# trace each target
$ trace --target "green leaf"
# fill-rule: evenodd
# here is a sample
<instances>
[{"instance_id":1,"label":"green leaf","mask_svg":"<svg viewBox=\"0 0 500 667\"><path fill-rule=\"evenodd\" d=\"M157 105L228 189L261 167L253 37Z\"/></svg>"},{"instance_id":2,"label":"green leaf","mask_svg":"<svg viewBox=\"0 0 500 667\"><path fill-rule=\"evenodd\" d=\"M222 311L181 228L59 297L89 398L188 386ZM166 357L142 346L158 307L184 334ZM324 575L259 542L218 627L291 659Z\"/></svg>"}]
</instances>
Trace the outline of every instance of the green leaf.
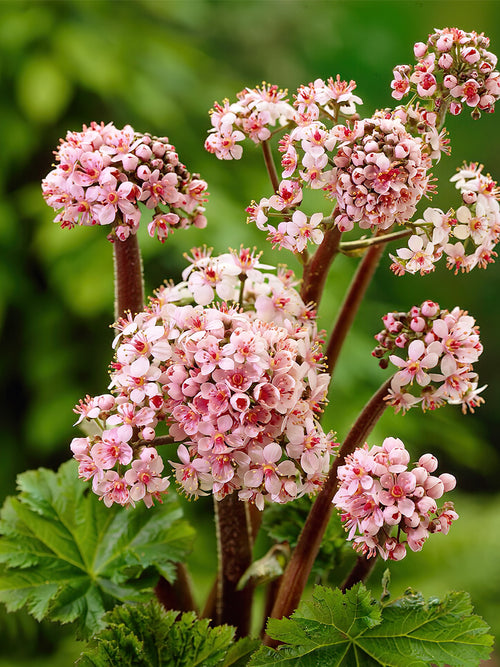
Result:
<instances>
[{"instance_id":1,"label":"green leaf","mask_svg":"<svg viewBox=\"0 0 500 667\"><path fill-rule=\"evenodd\" d=\"M154 600L147 604L129 605L119 606L105 616L106 628L94 637L77 662L79 667L148 667L209 667L221 665L232 644L234 628L227 626L220 626L210 629L208 619L198 620L193 612L186 613L178 618L179 612L173 611L166 611ZM249 653L255 646L253 642L248 641L234 645L240 649L236 659ZM239 664L234 661L222 664L229 666Z\"/></svg>"},{"instance_id":2,"label":"green leaf","mask_svg":"<svg viewBox=\"0 0 500 667\"><path fill-rule=\"evenodd\" d=\"M18 478L19 495L6 500L0 515L0 564L0 601L5 602L10 612L25 606L37 620L47 618L65 623L76 620L80 631L87 635L102 628L101 616L119 602L147 600L159 573L172 582L175 577L175 562L183 560L191 548L194 532L187 522L181 519L181 510L174 495L168 495L164 503L149 509L142 504L133 509L125 509L116 505L108 509L78 478L76 461L67 461L57 473L44 469L23 473Z\"/></svg>"},{"instance_id":3,"label":"green leaf","mask_svg":"<svg viewBox=\"0 0 500 667\"><path fill-rule=\"evenodd\" d=\"M426 602L419 594L410 593L384 606L377 603L362 584L358 584L344 594L335 589L316 587L313 593L313 603L303 603L290 619L270 619L267 630L270 637L285 643L276 650L262 646L248 663L253 667L265 667L269 665L286 665L304 667L319 665L327 667L366 667L380 665L387 667L419 667L427 665L448 665L470 667L488 659L494 638L487 634L489 628L481 618L473 614L469 596L465 593L450 593L441 601L433 599Z\"/></svg>"},{"instance_id":4,"label":"green leaf","mask_svg":"<svg viewBox=\"0 0 500 667\"><path fill-rule=\"evenodd\" d=\"M251 654L260 646L261 642L259 639L253 639L249 637L244 637L231 646L222 664L222 667L246 667Z\"/></svg>"}]
</instances>

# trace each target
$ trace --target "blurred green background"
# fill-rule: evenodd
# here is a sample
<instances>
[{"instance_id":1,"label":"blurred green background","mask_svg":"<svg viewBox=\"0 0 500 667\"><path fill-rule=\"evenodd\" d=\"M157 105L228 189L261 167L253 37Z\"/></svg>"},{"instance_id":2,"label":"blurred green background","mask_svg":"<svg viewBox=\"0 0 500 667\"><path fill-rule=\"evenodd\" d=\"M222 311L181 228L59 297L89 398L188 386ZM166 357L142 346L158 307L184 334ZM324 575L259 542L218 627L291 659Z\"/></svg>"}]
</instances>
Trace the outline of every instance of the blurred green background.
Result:
<instances>
[{"instance_id":1,"label":"blurred green background","mask_svg":"<svg viewBox=\"0 0 500 667\"><path fill-rule=\"evenodd\" d=\"M0 1L0 248L0 319L2 327L2 464L0 468L0 499L15 490L15 476L19 471L43 465L54 468L69 457L68 444L74 434L72 408L81 396L105 391L112 333L113 301L111 248L100 229L59 230L40 194L40 181L51 168L53 150L64 133L94 119L170 137L187 167L209 182L208 229L178 232L163 246L141 234L148 292L167 278L178 278L184 265L182 253L204 242L220 251L243 244L264 247L264 234L245 223L244 209L250 201L271 194L259 152L248 145L241 162L220 162L202 150L209 123L207 112L215 100L233 99L237 91L265 80L293 91L299 84L334 75L357 81L364 116L391 103L390 88L392 66L413 61L412 43L423 40L436 27L455 26L488 34L493 52L500 53L500 3L496 0L393 0L228 0L42 1ZM386 376L369 354L383 314L390 310L405 310L429 298L448 308L458 305L470 311L480 324L485 351L479 363L480 383L487 383L486 405L467 417L450 407L431 414L385 415L369 441L374 444L387 435L401 437L416 456L430 450L440 458L441 469L456 474L461 490L454 498L461 518L447 538L438 535L419 553L391 566L394 594L409 584L429 594L454 589L470 590L477 610L500 634L499 592L500 507L498 438L500 389L496 382L500 362L498 301L500 269L496 264L467 276L454 276L441 267L433 276L397 278L390 273L388 256L384 257L336 371L326 422L342 439L361 407ZM23 614L7 616L0 610L0 665L69 665L79 652L64 629L37 624ZM492 175L500 176L498 112L475 121L465 114L448 122L454 152L434 169L441 187L432 204L444 208L458 203L448 179L463 160L481 161ZM320 313L321 325L328 329L355 267L355 260L340 257L333 267ZM192 560L197 588L207 590L212 562L204 555L214 545L210 522L205 522L201 545ZM275 253L266 248L264 259L297 267L289 253ZM196 503L196 517L209 510L210 504Z\"/></svg>"}]
</instances>

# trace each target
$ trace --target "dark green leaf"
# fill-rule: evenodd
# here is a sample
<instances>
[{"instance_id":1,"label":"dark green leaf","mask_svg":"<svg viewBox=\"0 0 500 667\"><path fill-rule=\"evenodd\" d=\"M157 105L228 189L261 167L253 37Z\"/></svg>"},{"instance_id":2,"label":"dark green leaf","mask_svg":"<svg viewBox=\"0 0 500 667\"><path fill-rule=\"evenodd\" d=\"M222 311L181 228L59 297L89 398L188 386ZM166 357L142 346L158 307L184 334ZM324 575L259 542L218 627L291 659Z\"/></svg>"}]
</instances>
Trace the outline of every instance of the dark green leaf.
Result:
<instances>
[{"instance_id":1,"label":"dark green leaf","mask_svg":"<svg viewBox=\"0 0 500 667\"><path fill-rule=\"evenodd\" d=\"M175 569L173 563L183 559L191 547L193 530L181 517L181 511L173 494L166 497L164 504L148 509L143 504L128 510L115 506L107 508L77 478L75 461L69 461L61 466L57 473L44 469L24 473L18 477L19 495L6 500L0 516L0 530L3 536L0 540L0 598L11 611L26 606L38 621L45 617L62 622L78 621L79 629L85 633L94 632L102 627L100 619L105 611L112 608L117 602L147 600L159 572L172 581Z\"/></svg>"},{"instance_id":2,"label":"dark green leaf","mask_svg":"<svg viewBox=\"0 0 500 667\"><path fill-rule=\"evenodd\" d=\"M276 650L262 646L248 663L253 667L265 667L269 665L296 665L300 667L312 667L318 665L326 667L367 667L377 665L387 667L422 667L428 665L447 665L471 667L488 658L494 638L487 634L489 628L481 618L474 614L467 593L451 593L441 601L433 599L426 602L419 594L410 593L384 606L377 603L362 584L358 584L344 594L337 590L315 587L312 603L303 603L290 619L270 620L268 626L268 636L285 643Z\"/></svg>"},{"instance_id":3,"label":"dark green leaf","mask_svg":"<svg viewBox=\"0 0 500 667\"><path fill-rule=\"evenodd\" d=\"M222 667L245 667L248 663L251 654L260 646L261 642L259 639L253 639L249 637L244 637L231 646L222 664Z\"/></svg>"}]
</instances>

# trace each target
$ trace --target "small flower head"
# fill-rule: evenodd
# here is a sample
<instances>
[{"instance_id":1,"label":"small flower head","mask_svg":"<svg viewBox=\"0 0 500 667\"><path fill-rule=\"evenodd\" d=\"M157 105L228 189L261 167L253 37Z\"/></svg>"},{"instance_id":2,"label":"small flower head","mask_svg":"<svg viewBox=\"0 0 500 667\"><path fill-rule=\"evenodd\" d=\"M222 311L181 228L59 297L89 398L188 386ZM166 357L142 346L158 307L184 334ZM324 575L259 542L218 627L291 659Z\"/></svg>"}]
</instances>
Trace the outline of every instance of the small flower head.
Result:
<instances>
[{"instance_id":1,"label":"small flower head","mask_svg":"<svg viewBox=\"0 0 500 667\"><path fill-rule=\"evenodd\" d=\"M394 70L394 78L391 84L392 96L399 100L411 93L415 93L424 100L430 99L434 100L434 110L438 111L443 107L448 107L453 115L459 115L464 108L470 108L473 118L478 118L482 111L493 113L495 103L500 96L499 72L495 70L498 58L488 50L489 40L483 33L467 32L454 28L436 29L429 37L426 43L416 43L414 50L417 63L412 67L405 65L397 66Z\"/></svg>"},{"instance_id":2,"label":"small flower head","mask_svg":"<svg viewBox=\"0 0 500 667\"><path fill-rule=\"evenodd\" d=\"M180 161L174 147L166 137L159 138L137 132L127 125L120 131L111 123L106 125L93 122L90 127L84 126L81 132L69 132L55 153L56 165L42 183L43 195L48 205L57 212L55 219L63 228L71 228L77 225L102 225L111 228L108 237L111 241L122 240L137 232L141 216L140 201L148 208L155 209L156 214L148 228L148 233L163 242L175 228L184 228L192 224L203 226L203 205L206 200L206 183L190 173Z\"/></svg>"},{"instance_id":3,"label":"small flower head","mask_svg":"<svg viewBox=\"0 0 500 667\"><path fill-rule=\"evenodd\" d=\"M420 404L423 410L437 408L446 403L461 404L465 412L469 405L472 410L483 402L482 397L477 396L477 375L473 370L473 365L478 359L483 350L479 337L479 330L473 318L465 311L455 307L452 311L443 310L434 302L426 301L420 307L414 306L409 313L390 313L384 317L385 328L375 336L379 344L373 352L384 368L391 362L397 369L391 382L391 387L386 401L396 409L404 412L414 405Z\"/></svg>"},{"instance_id":4,"label":"small flower head","mask_svg":"<svg viewBox=\"0 0 500 667\"><path fill-rule=\"evenodd\" d=\"M355 550L369 557L379 554L385 560L401 560L406 554L406 547L418 552L431 533L440 532L447 533L452 522L458 518L452 503L447 502L439 509L436 502L445 492L453 489L456 483L454 476L446 473L438 477L431 474L437 469L437 459L429 454L423 455L413 467L409 468L410 456L401 440L394 438L386 438L381 446L359 448L346 458L345 464L338 471L339 487L332 501L340 512L342 521Z\"/></svg>"}]
</instances>

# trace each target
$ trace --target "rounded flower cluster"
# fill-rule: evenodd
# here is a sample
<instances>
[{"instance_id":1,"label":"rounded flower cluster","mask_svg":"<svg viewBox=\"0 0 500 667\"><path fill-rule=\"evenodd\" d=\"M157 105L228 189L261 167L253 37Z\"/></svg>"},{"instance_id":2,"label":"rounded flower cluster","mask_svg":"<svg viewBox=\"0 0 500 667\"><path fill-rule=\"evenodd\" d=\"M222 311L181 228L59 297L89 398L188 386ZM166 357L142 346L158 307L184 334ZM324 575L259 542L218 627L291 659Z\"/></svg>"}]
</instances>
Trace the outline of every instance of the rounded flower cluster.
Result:
<instances>
[{"instance_id":1,"label":"rounded flower cluster","mask_svg":"<svg viewBox=\"0 0 500 667\"><path fill-rule=\"evenodd\" d=\"M80 477L93 480L93 489L109 504L116 502L126 505L142 498L148 503L165 491L168 482L160 477L162 461L155 457L155 445L167 441L178 443L178 462L171 462L180 488L190 497L211 491L218 500L233 492L263 509L265 499L281 503L318 490L328 472L333 439L321 429L317 418L327 393L329 376L323 372L321 347L312 312L306 307L293 287L293 276L289 271L276 275L262 272L258 257L246 249L213 258L206 249L196 249L182 284L162 286L145 311L118 323L119 333L115 340L116 356L111 368L111 393L83 400L75 410L80 416L79 421L93 421L98 427L97 435L74 439L71 447L80 465Z\"/></svg>"},{"instance_id":2,"label":"rounded flower cluster","mask_svg":"<svg viewBox=\"0 0 500 667\"><path fill-rule=\"evenodd\" d=\"M426 454L420 457L416 466L409 470L410 455L400 439L389 437L384 440L381 446L359 448L346 458L346 464L338 469L340 485L332 503L341 511L341 519L355 550L369 557L376 556L378 552L383 559L400 560L405 557L407 546L413 551L420 551L431 533L441 532L447 534L452 522L458 518L451 502L447 502L439 509L436 501L456 486L456 480L452 475L445 473L438 476L433 475L439 462L432 454Z\"/></svg>"},{"instance_id":3,"label":"rounded flower cluster","mask_svg":"<svg viewBox=\"0 0 500 667\"><path fill-rule=\"evenodd\" d=\"M215 154L218 159L240 159L244 148L239 143L248 137L256 143L267 140L271 135L270 127L277 125L284 125L296 116L296 112L287 99L287 91L279 89L276 85L267 84L264 82L261 87L245 89L237 94L238 102L230 104L228 99L224 100L222 105L216 102L214 108L210 110L212 129L205 142L205 150Z\"/></svg>"},{"instance_id":4,"label":"rounded flower cluster","mask_svg":"<svg viewBox=\"0 0 500 667\"><path fill-rule=\"evenodd\" d=\"M309 164L307 157L312 155L315 173L300 170L300 179L282 179L277 193L247 208L250 220L255 222L260 229L269 231L268 238L272 243L296 252L304 250L309 239L318 245L322 240L325 227L334 224L343 232L352 230L356 222L361 229L387 229L397 222L403 223L411 218L421 197L432 190L430 182L431 150L421 137L414 137L408 133L400 117L380 112L372 118L355 122L352 127L337 125L328 132L319 127L318 122L309 124L307 133L301 125L284 139L288 147L285 156L290 156L292 150L298 155L294 142L299 140L304 156L301 162ZM308 217L301 211L295 210L301 205L303 182L314 188L321 187L330 199L336 199L337 207L333 216L324 219L320 212ZM267 221L273 210L280 212L285 219L276 227ZM292 175L294 171L287 170L286 176ZM438 140L437 155L441 153Z\"/></svg>"},{"instance_id":5,"label":"rounded flower cluster","mask_svg":"<svg viewBox=\"0 0 500 667\"><path fill-rule=\"evenodd\" d=\"M356 222L361 229L388 229L396 222L403 223L411 218L421 197L431 191L429 170L432 164L427 146L420 137L414 137L408 133L400 118L382 112L371 118L354 123L353 128L338 126L335 130L342 140L333 159L335 165L328 188L329 196L336 199L339 212L335 218L335 223L341 231L350 231Z\"/></svg>"},{"instance_id":6,"label":"rounded flower cluster","mask_svg":"<svg viewBox=\"0 0 500 667\"><path fill-rule=\"evenodd\" d=\"M451 209L446 213L436 208L429 208L424 211L423 218L412 224L415 232L408 240L408 247L398 249L395 255L390 255L393 262L391 269L397 275L419 273L423 275L433 271L438 260L445 255L447 267L456 274L460 271L467 272L476 267L485 268L492 262L497 255L495 247L500 237L500 209L498 200L499 194L495 181L481 173L483 165L465 164L451 180L456 182L457 188L461 190L463 204L455 211Z\"/></svg>"},{"instance_id":7,"label":"rounded flower cluster","mask_svg":"<svg viewBox=\"0 0 500 667\"><path fill-rule=\"evenodd\" d=\"M469 33L456 28L437 29L430 35L426 43L415 43L414 52L418 63L413 67L406 65L400 65L394 68L394 78L391 83L392 95L397 101L410 93L416 93L421 99L434 99L434 107L436 111L448 108L452 114L459 115L465 105L470 108L473 118L479 118L481 111L493 112L495 103L500 96L500 72L496 71L497 57L487 50L489 46L489 39L482 34Z\"/></svg>"},{"instance_id":8,"label":"rounded flower cluster","mask_svg":"<svg viewBox=\"0 0 500 667\"><path fill-rule=\"evenodd\" d=\"M84 125L82 132L68 132L55 154L56 166L42 182L43 197L57 213L55 220L64 228L71 228L77 225L98 225L111 226L110 240L123 239L137 232L141 216L140 202L153 212L153 217L148 226L148 233L163 242L174 228L184 228L192 224L203 228L206 224L203 204L206 200L206 183L195 174L191 175L179 159L174 147L165 136L160 138L136 132L129 124L119 131L111 122L106 125L92 122L89 128Z\"/></svg>"},{"instance_id":9,"label":"rounded flower cluster","mask_svg":"<svg viewBox=\"0 0 500 667\"><path fill-rule=\"evenodd\" d=\"M478 377L472 366L478 359L483 350L479 337L479 329L473 317L457 307L450 311L441 309L436 302L426 301L420 306L415 306L407 313L389 313L383 317L384 329L375 336L378 343L372 354L380 360L380 364L384 369L391 363L398 369L392 379L387 401L395 410L404 412L419 403L423 410L437 408L447 403L461 405L463 412L472 411L484 401L478 394L485 388L478 389ZM403 357L393 352L402 352Z\"/></svg>"}]
</instances>

